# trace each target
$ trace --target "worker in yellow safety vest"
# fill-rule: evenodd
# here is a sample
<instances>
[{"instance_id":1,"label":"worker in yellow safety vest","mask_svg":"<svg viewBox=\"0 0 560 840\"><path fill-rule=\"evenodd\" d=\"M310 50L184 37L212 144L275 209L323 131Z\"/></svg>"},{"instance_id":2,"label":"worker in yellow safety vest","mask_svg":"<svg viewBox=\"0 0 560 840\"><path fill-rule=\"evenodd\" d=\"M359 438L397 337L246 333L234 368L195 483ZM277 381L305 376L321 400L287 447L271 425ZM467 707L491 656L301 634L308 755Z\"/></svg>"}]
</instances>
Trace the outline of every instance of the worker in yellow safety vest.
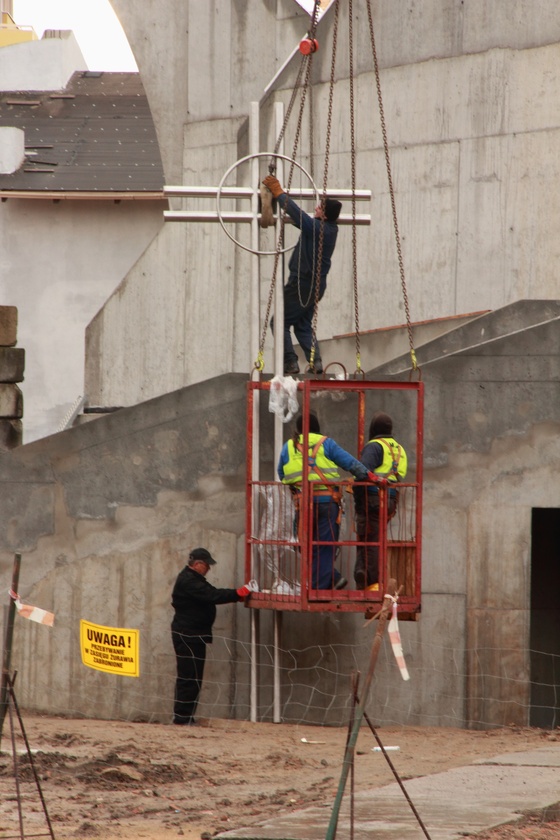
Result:
<instances>
[{"instance_id":1,"label":"worker in yellow safety vest","mask_svg":"<svg viewBox=\"0 0 560 840\"><path fill-rule=\"evenodd\" d=\"M391 417L383 412L376 412L372 418L369 430L369 439L360 456L361 463L376 477L377 482L387 482L387 521L395 514L398 500L398 482L404 480L407 472L407 456L405 450L392 436L393 423ZM379 543L380 507L379 490L375 483L369 486L354 487L357 540L362 543ZM379 589L379 545L357 545L354 575L357 589Z\"/></svg>"},{"instance_id":2,"label":"worker in yellow safety vest","mask_svg":"<svg viewBox=\"0 0 560 840\"><path fill-rule=\"evenodd\" d=\"M359 461L342 448L331 438L321 435L319 420L314 413L309 414L308 451L307 455L309 468L308 476L313 496L313 536L311 582L311 589L343 589L348 582L335 567L336 551L340 526L340 487L331 483L340 479L338 467L350 472L360 481L368 480L368 471ZM299 498L303 477L303 454L302 415L296 419L296 429L293 437L284 444L281 452L277 472L282 482L291 486ZM299 521L299 512L296 516L296 528ZM332 543L324 546L317 543Z\"/></svg>"}]
</instances>

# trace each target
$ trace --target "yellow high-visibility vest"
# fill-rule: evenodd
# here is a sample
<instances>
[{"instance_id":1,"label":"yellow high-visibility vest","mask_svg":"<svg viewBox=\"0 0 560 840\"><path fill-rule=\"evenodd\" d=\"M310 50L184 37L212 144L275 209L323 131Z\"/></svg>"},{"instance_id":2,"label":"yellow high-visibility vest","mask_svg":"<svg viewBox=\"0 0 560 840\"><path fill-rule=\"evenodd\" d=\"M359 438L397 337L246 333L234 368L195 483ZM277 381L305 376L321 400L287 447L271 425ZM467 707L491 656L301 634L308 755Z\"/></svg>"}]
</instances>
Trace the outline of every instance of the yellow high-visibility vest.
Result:
<instances>
[{"instance_id":1,"label":"yellow high-visibility vest","mask_svg":"<svg viewBox=\"0 0 560 840\"><path fill-rule=\"evenodd\" d=\"M404 449L394 438L384 437L376 437L367 443L377 443L381 445L383 450L383 460L381 465L374 470L374 474L385 477L390 481L396 482L405 478L407 471L407 456Z\"/></svg>"},{"instance_id":2,"label":"yellow high-visibility vest","mask_svg":"<svg viewBox=\"0 0 560 840\"><path fill-rule=\"evenodd\" d=\"M308 433L308 461L309 467L308 480L314 483L314 490L331 490L322 482L325 480L334 481L340 478L336 464L327 458L324 452L323 442L327 437L316 433ZM300 436L296 447L292 438L287 442L288 460L283 469L285 473L281 483L296 485L301 484L303 475L303 435Z\"/></svg>"}]
</instances>

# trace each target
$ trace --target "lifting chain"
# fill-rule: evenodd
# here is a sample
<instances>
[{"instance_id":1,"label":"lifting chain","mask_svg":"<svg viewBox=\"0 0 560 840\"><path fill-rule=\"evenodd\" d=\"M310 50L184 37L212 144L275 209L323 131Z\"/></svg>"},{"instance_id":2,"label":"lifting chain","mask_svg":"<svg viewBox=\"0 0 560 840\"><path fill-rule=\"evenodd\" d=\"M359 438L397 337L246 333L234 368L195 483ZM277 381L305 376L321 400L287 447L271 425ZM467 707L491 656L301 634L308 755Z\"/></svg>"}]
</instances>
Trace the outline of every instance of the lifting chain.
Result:
<instances>
[{"instance_id":1,"label":"lifting chain","mask_svg":"<svg viewBox=\"0 0 560 840\"><path fill-rule=\"evenodd\" d=\"M307 55L303 55L298 72L297 78L283 124L273 152L277 154L299 91L302 77L304 80L301 89L301 98L296 131L291 158L292 161L285 190L289 193L295 164L294 163L300 139L306 96L308 90L312 64L313 52ZM280 228L275 255L271 282L257 358L254 368L259 371L264 370L264 349L278 272L279 258L283 248L286 211L279 213ZM310 37L314 37L320 5L320 0L315 0L310 33ZM269 174L274 174L276 170L275 157L269 163Z\"/></svg>"},{"instance_id":2,"label":"lifting chain","mask_svg":"<svg viewBox=\"0 0 560 840\"><path fill-rule=\"evenodd\" d=\"M350 110L351 150L351 177L352 199L352 249L353 283L356 351L356 374L362 373L361 366L358 290L357 254L356 200L355 196L356 184L356 148L355 123L354 76L353 24L353 0L349 0L349 88Z\"/></svg>"},{"instance_id":3,"label":"lifting chain","mask_svg":"<svg viewBox=\"0 0 560 840\"><path fill-rule=\"evenodd\" d=\"M407 324L411 361L413 372L418 370L416 355L414 347L404 267L396 208L394 189L392 178L390 158L380 81L380 75L375 40L371 4L371 0L367 0L367 9L371 44L373 56L378 102L379 106L381 127L392 212L398 260Z\"/></svg>"},{"instance_id":4,"label":"lifting chain","mask_svg":"<svg viewBox=\"0 0 560 840\"><path fill-rule=\"evenodd\" d=\"M405 311L412 368L414 372L418 370L412 330L408 297L402 252L383 103L371 5L371 0L367 0L368 23L373 57L382 136L401 284ZM349 57L351 156L353 285L357 373L362 373L361 364L357 264L356 187L356 150L353 29L353 0L348 0L349 10ZM286 190L289 194L301 133L303 116L306 98L309 92L310 116L309 120L311 175L313 180L313 106L310 80L313 52L303 56L283 124L274 149L277 155L298 94L301 90L300 106ZM333 29L333 38L329 93L322 200L326 199L330 150L334 84L340 2L336 2ZM264 348L278 271L279 259L284 244L285 211L279 213L280 227L268 300L255 368L261 371L264 367ZM315 281L310 293L314 295L314 308L312 322L312 346L309 367L313 370L314 365L320 284L324 236L324 222L320 226ZM320 0L315 0L309 37L313 40L317 25ZM269 166L269 173L274 174L276 170L276 158L272 157ZM300 304L306 305L300 294Z\"/></svg>"},{"instance_id":5,"label":"lifting chain","mask_svg":"<svg viewBox=\"0 0 560 840\"><path fill-rule=\"evenodd\" d=\"M325 159L322 197L324 201L327 191L328 172L329 162L333 104L334 84L337 44L339 13L340 2L335 4L335 14L333 32L333 39L329 94L325 152ZM314 370L315 349L317 345L316 333L318 313L318 309L324 237L324 221L322 221L320 228L315 281L315 289L314 308L312 322L312 345L309 363L310 370Z\"/></svg>"}]
</instances>

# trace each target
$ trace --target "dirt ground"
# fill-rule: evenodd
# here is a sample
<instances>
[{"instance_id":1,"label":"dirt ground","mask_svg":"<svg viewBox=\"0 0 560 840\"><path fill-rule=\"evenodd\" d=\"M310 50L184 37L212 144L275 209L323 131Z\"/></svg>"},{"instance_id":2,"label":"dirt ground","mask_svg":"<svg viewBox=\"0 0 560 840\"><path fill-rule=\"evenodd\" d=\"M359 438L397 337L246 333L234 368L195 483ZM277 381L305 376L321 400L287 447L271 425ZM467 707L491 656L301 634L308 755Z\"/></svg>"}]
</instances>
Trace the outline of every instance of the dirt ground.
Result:
<instances>
[{"instance_id":1,"label":"dirt ground","mask_svg":"<svg viewBox=\"0 0 560 840\"><path fill-rule=\"evenodd\" d=\"M263 820L279 812L333 800L340 779L347 729L219 720L206 721L195 727L27 716L22 719L55 838L102 838L108 840L170 840L177 835L190 840L207 840L217 833ZM560 738L560 733L513 727L486 732L432 728L398 727L377 730L384 745L400 747L389 754L402 780L465 765L476 759L542 745ZM19 786L24 835L19 826L16 783L11 748L11 728L7 718L2 738L0 760L0 836L26 837L38 832L48 837L48 828L30 763L16 722ZM377 744L369 728L360 730L355 753L355 791L362 791L395 781L383 755L372 750ZM542 819L480 835L487 840L549 840L560 837L560 823L543 823Z\"/></svg>"}]
</instances>

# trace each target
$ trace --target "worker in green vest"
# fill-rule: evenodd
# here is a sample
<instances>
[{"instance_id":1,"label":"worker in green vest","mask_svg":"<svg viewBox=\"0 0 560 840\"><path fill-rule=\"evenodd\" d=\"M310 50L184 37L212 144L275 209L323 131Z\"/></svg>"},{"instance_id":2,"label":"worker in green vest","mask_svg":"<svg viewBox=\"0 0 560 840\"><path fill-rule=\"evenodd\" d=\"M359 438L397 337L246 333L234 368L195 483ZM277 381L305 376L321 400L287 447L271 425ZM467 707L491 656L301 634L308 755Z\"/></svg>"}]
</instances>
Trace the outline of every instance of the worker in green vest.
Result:
<instances>
[{"instance_id":1,"label":"worker in green vest","mask_svg":"<svg viewBox=\"0 0 560 840\"><path fill-rule=\"evenodd\" d=\"M360 481L368 480L368 471L360 462L342 448L331 438L321 435L319 420L315 414L309 413L308 451L307 455L309 467L308 477L313 501L313 536L311 582L311 589L343 589L348 582L335 567L336 554L340 528L341 498L340 487L331 483L340 479L338 467L350 472ZM291 486L296 494L296 509L300 498L303 475L303 419L301 415L296 420L296 429L293 437L283 445L278 465L278 474L282 482ZM317 545L327 541L330 545ZM298 514L297 523L301 521Z\"/></svg>"},{"instance_id":2,"label":"worker in green vest","mask_svg":"<svg viewBox=\"0 0 560 840\"><path fill-rule=\"evenodd\" d=\"M393 423L391 417L383 412L378 412L373 415L369 430L369 439L360 456L361 462L374 477L374 482L369 486L354 486L357 540L363 543L379 543L380 529L380 499L378 483L387 484L387 521L395 514L398 500L398 482L404 480L407 472L407 456L405 450L392 436ZM354 575L357 589L379 590L379 545L362 545L357 547Z\"/></svg>"}]
</instances>

